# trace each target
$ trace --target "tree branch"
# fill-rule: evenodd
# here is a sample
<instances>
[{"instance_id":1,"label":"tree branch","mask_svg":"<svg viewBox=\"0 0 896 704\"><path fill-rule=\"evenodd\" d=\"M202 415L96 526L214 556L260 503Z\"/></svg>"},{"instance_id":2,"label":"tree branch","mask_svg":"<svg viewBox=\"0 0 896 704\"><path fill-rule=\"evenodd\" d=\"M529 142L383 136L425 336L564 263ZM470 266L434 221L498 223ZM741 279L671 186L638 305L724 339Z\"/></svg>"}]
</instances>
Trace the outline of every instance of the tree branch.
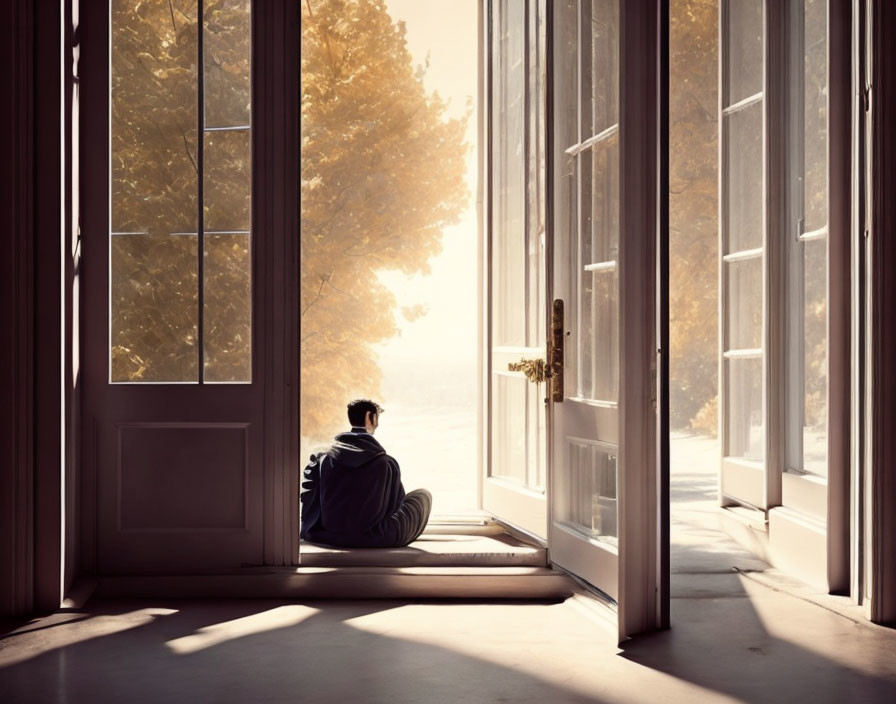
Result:
<instances>
[{"instance_id":1,"label":"tree branch","mask_svg":"<svg viewBox=\"0 0 896 704\"><path fill-rule=\"evenodd\" d=\"M171 20L175 36L177 35L177 27L173 9L172 0L168 0L168 4L170 13Z\"/></svg>"}]
</instances>

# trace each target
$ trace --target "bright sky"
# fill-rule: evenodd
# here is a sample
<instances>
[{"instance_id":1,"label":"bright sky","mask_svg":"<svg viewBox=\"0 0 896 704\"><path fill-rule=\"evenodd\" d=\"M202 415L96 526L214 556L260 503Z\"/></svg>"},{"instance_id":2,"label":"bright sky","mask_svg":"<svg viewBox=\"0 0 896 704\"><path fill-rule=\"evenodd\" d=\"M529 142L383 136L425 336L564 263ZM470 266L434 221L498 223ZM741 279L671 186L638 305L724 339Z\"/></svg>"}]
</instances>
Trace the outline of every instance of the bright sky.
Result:
<instances>
[{"instance_id":1,"label":"bright sky","mask_svg":"<svg viewBox=\"0 0 896 704\"><path fill-rule=\"evenodd\" d=\"M428 360L437 364L462 358L471 364L475 361L477 317L476 262L477 234L475 198L477 169L475 149L471 149L468 158L468 179L470 194L467 210L459 224L444 230L442 254L431 261L432 275L408 277L398 272L383 272L380 279L394 291L400 306L422 304L428 308L428 314L411 323L398 315L401 336L378 347L387 388L393 374L400 374L410 360ZM448 103L451 117L462 115L468 100L476 101L477 81L477 0L387 0L386 4L392 19L406 22L408 48L416 64L424 64L429 53L430 65L424 80L428 92L437 91ZM474 146L476 133L475 111L468 123L468 142Z\"/></svg>"}]
</instances>

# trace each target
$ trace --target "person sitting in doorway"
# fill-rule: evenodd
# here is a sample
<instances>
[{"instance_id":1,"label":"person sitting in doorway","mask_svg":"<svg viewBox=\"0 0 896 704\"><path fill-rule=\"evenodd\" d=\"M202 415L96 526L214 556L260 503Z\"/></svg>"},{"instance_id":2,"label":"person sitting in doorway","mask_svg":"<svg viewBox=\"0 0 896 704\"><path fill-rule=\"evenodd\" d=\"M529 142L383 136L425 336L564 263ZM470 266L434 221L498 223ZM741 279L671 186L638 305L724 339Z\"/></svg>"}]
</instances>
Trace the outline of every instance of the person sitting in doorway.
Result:
<instances>
[{"instance_id":1,"label":"person sitting in doorway","mask_svg":"<svg viewBox=\"0 0 896 704\"><path fill-rule=\"evenodd\" d=\"M419 489L405 494L397 461L386 453L374 436L383 408L368 399L358 399L348 404L348 418L352 430L337 435L331 449L313 455L304 470L301 496L302 514L301 538L309 542L332 546L368 548L405 546L417 539L424 530L430 515L432 500L429 490Z\"/></svg>"}]
</instances>

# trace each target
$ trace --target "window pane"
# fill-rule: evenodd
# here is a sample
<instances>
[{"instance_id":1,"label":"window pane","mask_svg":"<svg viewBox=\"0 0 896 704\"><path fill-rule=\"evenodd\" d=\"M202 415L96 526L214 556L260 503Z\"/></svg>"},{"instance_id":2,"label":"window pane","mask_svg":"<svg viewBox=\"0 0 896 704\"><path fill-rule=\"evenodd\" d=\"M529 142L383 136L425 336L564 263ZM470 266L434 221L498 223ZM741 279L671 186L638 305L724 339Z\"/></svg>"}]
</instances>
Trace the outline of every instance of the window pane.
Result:
<instances>
[{"instance_id":1,"label":"window pane","mask_svg":"<svg viewBox=\"0 0 896 704\"><path fill-rule=\"evenodd\" d=\"M250 61L251 25L250 0L204 0L204 33L203 38L205 97L205 127L220 127L250 124Z\"/></svg>"},{"instance_id":2,"label":"window pane","mask_svg":"<svg viewBox=\"0 0 896 704\"><path fill-rule=\"evenodd\" d=\"M618 0L594 0L583 3L583 12L590 5L590 37L584 37L590 41L591 85L591 102L592 118L590 126L591 134L584 134L583 139L600 133L618 122L618 49L619 23ZM587 129L587 122L583 120L583 129Z\"/></svg>"},{"instance_id":3,"label":"window pane","mask_svg":"<svg viewBox=\"0 0 896 704\"><path fill-rule=\"evenodd\" d=\"M170 3L140 3L135 0L112 0L111 11L111 229L114 234L110 242L110 379L114 382L139 381L195 381L198 377L198 356L196 344L197 304L197 237L172 233L196 233L198 216L197 121L198 82L197 65L197 9L195 1L174 0Z\"/></svg>"},{"instance_id":4,"label":"window pane","mask_svg":"<svg viewBox=\"0 0 896 704\"><path fill-rule=\"evenodd\" d=\"M727 0L724 7L726 20L724 30L727 73L725 86L727 99L723 104L727 107L762 91L763 81L763 0Z\"/></svg>"},{"instance_id":5,"label":"window pane","mask_svg":"<svg viewBox=\"0 0 896 704\"><path fill-rule=\"evenodd\" d=\"M197 282L197 235L114 235L111 239L111 329L111 381L116 382L181 382L196 381L198 377L197 326L198 293Z\"/></svg>"},{"instance_id":6,"label":"window pane","mask_svg":"<svg viewBox=\"0 0 896 704\"><path fill-rule=\"evenodd\" d=\"M803 242L804 290L804 355L803 362L804 384L803 433L803 469L822 475L827 475L827 322L826 318L827 256L825 238Z\"/></svg>"},{"instance_id":7,"label":"window pane","mask_svg":"<svg viewBox=\"0 0 896 704\"><path fill-rule=\"evenodd\" d=\"M726 349L761 349L763 288L762 283L762 256L757 256L750 259L726 263L727 273L727 322Z\"/></svg>"},{"instance_id":8,"label":"window pane","mask_svg":"<svg viewBox=\"0 0 896 704\"><path fill-rule=\"evenodd\" d=\"M803 190L803 232L809 232L821 229L827 225L827 25L827 0L804 0L803 73Z\"/></svg>"},{"instance_id":9,"label":"window pane","mask_svg":"<svg viewBox=\"0 0 896 704\"><path fill-rule=\"evenodd\" d=\"M497 345L525 345L525 234L526 160L524 141L525 109L524 33L525 21L525 3L503 0L498 7L493 60L495 125L502 125L502 139L495 141L493 185L493 290L495 315L494 328Z\"/></svg>"},{"instance_id":10,"label":"window pane","mask_svg":"<svg viewBox=\"0 0 896 704\"><path fill-rule=\"evenodd\" d=\"M727 369L727 377L726 456L759 461L764 460L764 433L762 399L762 362L761 358L742 359L726 359Z\"/></svg>"},{"instance_id":11,"label":"window pane","mask_svg":"<svg viewBox=\"0 0 896 704\"><path fill-rule=\"evenodd\" d=\"M827 114L827 0L798 0L791 5L789 38L791 43L789 112L792 122L791 133L796 136L792 149L789 170L792 221L791 226L792 237L788 248L789 266L788 292L792 302L788 317L789 359L791 380L788 397L788 467L823 476L827 475L827 294L828 157Z\"/></svg>"},{"instance_id":12,"label":"window pane","mask_svg":"<svg viewBox=\"0 0 896 704\"><path fill-rule=\"evenodd\" d=\"M204 379L210 382L251 382L251 275L250 236L241 234L215 235L206 234L204 245Z\"/></svg>"},{"instance_id":13,"label":"window pane","mask_svg":"<svg viewBox=\"0 0 896 704\"><path fill-rule=\"evenodd\" d=\"M763 104L759 102L724 118L727 186L725 194L727 211L726 226L726 254L761 247L763 231L763 162L762 117Z\"/></svg>"},{"instance_id":14,"label":"window pane","mask_svg":"<svg viewBox=\"0 0 896 704\"><path fill-rule=\"evenodd\" d=\"M560 519L573 524L594 537L605 538L614 543L617 536L617 460L616 453L596 444L582 441L570 441L568 445L569 459L569 490L567 501L561 503L567 514Z\"/></svg>"}]
</instances>

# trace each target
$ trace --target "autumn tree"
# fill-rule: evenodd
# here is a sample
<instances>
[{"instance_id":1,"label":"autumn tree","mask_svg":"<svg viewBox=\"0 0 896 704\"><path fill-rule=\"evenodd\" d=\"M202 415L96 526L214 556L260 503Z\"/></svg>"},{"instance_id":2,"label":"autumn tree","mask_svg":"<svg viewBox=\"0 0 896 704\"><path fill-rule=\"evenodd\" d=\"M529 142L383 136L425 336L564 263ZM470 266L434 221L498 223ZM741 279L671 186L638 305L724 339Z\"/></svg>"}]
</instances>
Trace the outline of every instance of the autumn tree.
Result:
<instances>
[{"instance_id":1,"label":"autumn tree","mask_svg":"<svg viewBox=\"0 0 896 704\"><path fill-rule=\"evenodd\" d=\"M686 428L693 425L703 432L715 433L716 417L718 338L718 186L718 0L675 0L670 12L670 202L670 331L671 423L674 428Z\"/></svg>"},{"instance_id":2,"label":"autumn tree","mask_svg":"<svg viewBox=\"0 0 896 704\"><path fill-rule=\"evenodd\" d=\"M448 119L444 100L424 88L422 67L415 68L406 45L404 24L391 19L382 0L302 0L301 51L301 374L302 436L319 442L345 425L345 402L355 394L378 395L380 374L373 345L396 334L395 297L378 281L378 271L428 272L428 260L440 251L443 227L458 220L468 194L465 179L466 119Z\"/></svg>"}]
</instances>

